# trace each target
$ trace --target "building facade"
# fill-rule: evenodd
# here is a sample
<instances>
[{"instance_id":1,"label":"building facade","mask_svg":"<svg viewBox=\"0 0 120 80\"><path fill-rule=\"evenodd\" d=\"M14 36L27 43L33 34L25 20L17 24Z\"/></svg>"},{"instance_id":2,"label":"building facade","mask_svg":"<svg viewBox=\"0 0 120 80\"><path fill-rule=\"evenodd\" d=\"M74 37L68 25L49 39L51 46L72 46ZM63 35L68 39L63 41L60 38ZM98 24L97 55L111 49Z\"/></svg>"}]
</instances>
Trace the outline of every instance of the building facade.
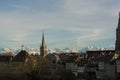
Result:
<instances>
[{"instance_id":1,"label":"building facade","mask_svg":"<svg viewBox=\"0 0 120 80\"><path fill-rule=\"evenodd\" d=\"M119 13L119 17L118 22L118 26L116 30L116 40L115 49L117 53L120 53L120 11Z\"/></svg>"}]
</instances>

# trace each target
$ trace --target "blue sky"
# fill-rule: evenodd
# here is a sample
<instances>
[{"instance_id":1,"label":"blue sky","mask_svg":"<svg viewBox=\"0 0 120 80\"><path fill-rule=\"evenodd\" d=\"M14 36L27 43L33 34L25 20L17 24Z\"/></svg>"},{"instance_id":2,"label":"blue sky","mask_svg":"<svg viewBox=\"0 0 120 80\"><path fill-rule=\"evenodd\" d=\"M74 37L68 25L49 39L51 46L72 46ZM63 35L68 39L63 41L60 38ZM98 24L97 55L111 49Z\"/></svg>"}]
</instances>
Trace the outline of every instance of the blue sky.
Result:
<instances>
[{"instance_id":1,"label":"blue sky","mask_svg":"<svg viewBox=\"0 0 120 80\"><path fill-rule=\"evenodd\" d=\"M0 36L1 40L0 38L1 45L0 43L0 48L8 47L9 48L15 48L19 47L23 44L28 47L30 48L35 47L33 48L37 48L40 46L42 33L43 31L45 34L45 39L46 43L48 46L48 48L63 48L67 47L72 48L77 48L79 49L90 46L103 47L114 47L116 36L116 30L118 22L118 14L120 10L120 0L115 0L117 1L111 0L61 0L0 0Z\"/></svg>"}]
</instances>

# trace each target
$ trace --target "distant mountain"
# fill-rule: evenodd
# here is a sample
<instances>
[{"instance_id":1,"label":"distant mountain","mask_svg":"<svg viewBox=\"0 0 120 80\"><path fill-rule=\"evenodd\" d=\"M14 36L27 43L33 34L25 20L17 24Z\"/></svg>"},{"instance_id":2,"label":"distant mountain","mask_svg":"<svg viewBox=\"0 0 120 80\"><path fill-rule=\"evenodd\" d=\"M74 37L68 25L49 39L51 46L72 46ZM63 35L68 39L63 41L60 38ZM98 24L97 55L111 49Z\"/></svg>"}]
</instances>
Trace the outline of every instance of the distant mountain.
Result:
<instances>
[{"instance_id":1,"label":"distant mountain","mask_svg":"<svg viewBox=\"0 0 120 80\"><path fill-rule=\"evenodd\" d=\"M65 49L52 48L48 49L48 53L64 53L62 52L68 53L72 52L75 53L73 52L77 53L75 52L79 53L83 53L89 50L90 51L103 50L115 50L114 45L113 47L103 48L96 47L90 46L92 47L87 47L83 48L80 50L79 50L76 48L63 48ZM6 48L1 48L0 50L0 54L8 53L12 53L13 55L17 55L21 50L22 49L18 49ZM30 54L35 54L33 55L37 54L40 54L40 52L39 48L25 48L27 47L23 48Z\"/></svg>"},{"instance_id":2,"label":"distant mountain","mask_svg":"<svg viewBox=\"0 0 120 80\"><path fill-rule=\"evenodd\" d=\"M48 49L48 52L51 53L61 53L65 52L66 53L74 52L78 52L80 51L76 48L71 48L73 49L67 48L61 49L55 48L51 48L53 49Z\"/></svg>"},{"instance_id":3,"label":"distant mountain","mask_svg":"<svg viewBox=\"0 0 120 80\"><path fill-rule=\"evenodd\" d=\"M102 50L115 50L115 48L113 47L104 48L96 47L90 46L92 47L87 47L82 49L82 50L79 51L82 52L91 51Z\"/></svg>"},{"instance_id":4,"label":"distant mountain","mask_svg":"<svg viewBox=\"0 0 120 80\"><path fill-rule=\"evenodd\" d=\"M14 56L15 54L16 49L15 51L15 49L7 48L1 48L0 50L0 54L3 55L8 55L8 53Z\"/></svg>"},{"instance_id":5,"label":"distant mountain","mask_svg":"<svg viewBox=\"0 0 120 80\"><path fill-rule=\"evenodd\" d=\"M48 53L59 53L63 52L63 51L57 48L50 48L49 50L48 48Z\"/></svg>"}]
</instances>

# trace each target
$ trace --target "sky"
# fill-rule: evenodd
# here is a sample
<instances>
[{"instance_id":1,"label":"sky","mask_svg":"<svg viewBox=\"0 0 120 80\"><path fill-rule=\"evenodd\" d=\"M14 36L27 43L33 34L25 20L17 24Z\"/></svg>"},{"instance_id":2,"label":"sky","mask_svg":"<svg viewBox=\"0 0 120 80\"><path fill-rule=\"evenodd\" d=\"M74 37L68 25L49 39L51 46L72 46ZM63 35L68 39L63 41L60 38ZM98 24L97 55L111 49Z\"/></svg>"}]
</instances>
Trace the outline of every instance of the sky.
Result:
<instances>
[{"instance_id":1,"label":"sky","mask_svg":"<svg viewBox=\"0 0 120 80\"><path fill-rule=\"evenodd\" d=\"M118 16L120 9L120 0L69 0L0 0L0 48L15 48L19 47L23 44L29 48L38 48L41 44L42 33L44 32L45 36L45 41L49 49L50 48L67 48L65 47L72 48L76 48L81 49L85 47L93 46L98 47L104 47L106 48L115 46L116 34L116 29L118 24L118 20L119 16Z\"/></svg>"}]
</instances>

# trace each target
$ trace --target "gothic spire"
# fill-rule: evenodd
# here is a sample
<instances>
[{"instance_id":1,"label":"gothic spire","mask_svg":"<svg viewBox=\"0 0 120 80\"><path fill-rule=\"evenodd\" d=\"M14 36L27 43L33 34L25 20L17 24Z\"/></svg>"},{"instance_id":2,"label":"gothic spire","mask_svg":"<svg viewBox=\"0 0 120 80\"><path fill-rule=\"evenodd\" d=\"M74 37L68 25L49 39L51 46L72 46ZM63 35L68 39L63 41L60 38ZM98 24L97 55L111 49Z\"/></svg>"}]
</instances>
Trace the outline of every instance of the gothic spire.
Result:
<instances>
[{"instance_id":1,"label":"gothic spire","mask_svg":"<svg viewBox=\"0 0 120 80\"><path fill-rule=\"evenodd\" d=\"M44 34L43 32L42 37L42 47L46 46L45 45Z\"/></svg>"},{"instance_id":2,"label":"gothic spire","mask_svg":"<svg viewBox=\"0 0 120 80\"><path fill-rule=\"evenodd\" d=\"M45 43L44 36L44 32L42 35L42 44L40 48L40 54L43 58L44 57L47 55L47 45Z\"/></svg>"}]
</instances>

